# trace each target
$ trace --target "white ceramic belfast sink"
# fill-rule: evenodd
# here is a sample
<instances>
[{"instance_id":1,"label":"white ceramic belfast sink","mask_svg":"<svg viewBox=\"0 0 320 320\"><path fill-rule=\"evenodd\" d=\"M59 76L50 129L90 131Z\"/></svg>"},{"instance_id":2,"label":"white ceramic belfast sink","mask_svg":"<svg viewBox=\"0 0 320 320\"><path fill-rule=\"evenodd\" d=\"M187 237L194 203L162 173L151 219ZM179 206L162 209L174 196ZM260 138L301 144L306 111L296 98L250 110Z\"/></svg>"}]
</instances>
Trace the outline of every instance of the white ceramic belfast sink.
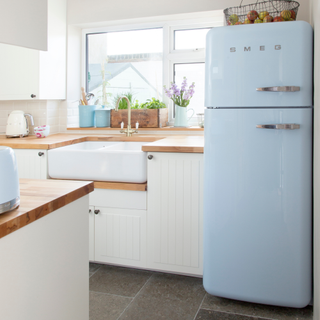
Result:
<instances>
[{"instance_id":1,"label":"white ceramic belfast sink","mask_svg":"<svg viewBox=\"0 0 320 320\"><path fill-rule=\"evenodd\" d=\"M48 151L48 170L50 178L104 181L138 183L143 183L147 181L147 154L141 150L141 146L148 142L85 142L59 148Z\"/></svg>"}]
</instances>

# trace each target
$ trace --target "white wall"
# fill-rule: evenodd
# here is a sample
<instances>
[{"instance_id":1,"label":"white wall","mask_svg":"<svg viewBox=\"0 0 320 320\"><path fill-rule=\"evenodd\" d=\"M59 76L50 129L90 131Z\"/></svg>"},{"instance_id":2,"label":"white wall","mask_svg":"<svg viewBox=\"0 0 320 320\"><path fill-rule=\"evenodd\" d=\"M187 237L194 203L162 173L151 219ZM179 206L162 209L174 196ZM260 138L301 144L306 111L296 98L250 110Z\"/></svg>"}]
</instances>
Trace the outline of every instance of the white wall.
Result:
<instances>
[{"instance_id":1,"label":"white wall","mask_svg":"<svg viewBox=\"0 0 320 320\"><path fill-rule=\"evenodd\" d=\"M240 0L207 0L187 1L157 0L159 1L149 0L120 0L116 1L96 0L68 0L68 18L69 24L75 24L82 25L88 23L93 23L105 21L129 19L141 17L145 17L166 15L184 13L198 12L224 9L228 7L237 6L240 4ZM309 0L302 0L300 3L300 7L298 15L298 20L304 20L309 22ZM244 0L242 5L254 3L257 0Z\"/></svg>"},{"instance_id":2,"label":"white wall","mask_svg":"<svg viewBox=\"0 0 320 320\"><path fill-rule=\"evenodd\" d=\"M34 120L34 126L46 125L50 125L50 133L56 133L60 132L59 121L59 111L61 102L58 100L32 100L28 101L0 101L0 134L5 134L7 120L10 113L14 110L21 110L32 115ZM29 124L30 134L34 134L33 127L30 123L29 117L26 118Z\"/></svg>"}]
</instances>

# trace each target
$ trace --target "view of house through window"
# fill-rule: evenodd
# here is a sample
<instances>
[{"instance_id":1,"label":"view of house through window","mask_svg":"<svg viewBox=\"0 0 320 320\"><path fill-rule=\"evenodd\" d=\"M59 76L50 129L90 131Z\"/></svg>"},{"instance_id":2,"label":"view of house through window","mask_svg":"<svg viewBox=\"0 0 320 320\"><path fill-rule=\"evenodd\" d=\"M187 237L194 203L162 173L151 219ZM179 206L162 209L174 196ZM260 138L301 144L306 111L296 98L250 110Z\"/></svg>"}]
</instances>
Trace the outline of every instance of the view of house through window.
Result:
<instances>
[{"instance_id":1,"label":"view of house through window","mask_svg":"<svg viewBox=\"0 0 320 320\"><path fill-rule=\"evenodd\" d=\"M162 79L163 77L163 31L161 27L154 29L150 29L89 34L87 36L88 55L87 58L87 91L92 92L99 100L99 104L114 108L117 98L124 95L128 97L132 104L138 103L140 104L153 97L162 101L163 87Z\"/></svg>"}]
</instances>

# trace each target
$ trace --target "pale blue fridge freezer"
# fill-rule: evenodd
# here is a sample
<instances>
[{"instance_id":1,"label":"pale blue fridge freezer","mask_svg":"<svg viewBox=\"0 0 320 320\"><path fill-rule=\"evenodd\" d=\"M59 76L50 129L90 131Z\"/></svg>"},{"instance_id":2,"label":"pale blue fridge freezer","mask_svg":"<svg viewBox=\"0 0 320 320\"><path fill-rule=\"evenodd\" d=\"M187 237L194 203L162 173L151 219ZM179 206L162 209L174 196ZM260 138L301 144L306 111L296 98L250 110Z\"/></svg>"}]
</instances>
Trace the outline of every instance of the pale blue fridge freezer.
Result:
<instances>
[{"instance_id":1,"label":"pale blue fridge freezer","mask_svg":"<svg viewBox=\"0 0 320 320\"><path fill-rule=\"evenodd\" d=\"M204 179L204 272L203 283L207 293L227 298L266 304L300 308L309 304L312 297L312 73L313 31L308 23L300 21L245 25L215 28L208 32L206 52Z\"/></svg>"}]
</instances>

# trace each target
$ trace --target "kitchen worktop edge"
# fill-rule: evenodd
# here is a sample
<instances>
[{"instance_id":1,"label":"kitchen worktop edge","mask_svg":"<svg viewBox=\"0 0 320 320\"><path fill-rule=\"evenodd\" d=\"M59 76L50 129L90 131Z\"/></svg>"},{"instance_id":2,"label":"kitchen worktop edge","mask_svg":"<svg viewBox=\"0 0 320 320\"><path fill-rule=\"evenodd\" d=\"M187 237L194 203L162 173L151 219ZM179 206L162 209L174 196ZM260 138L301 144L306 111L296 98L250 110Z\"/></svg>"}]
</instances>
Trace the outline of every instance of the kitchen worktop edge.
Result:
<instances>
[{"instance_id":1,"label":"kitchen worktop edge","mask_svg":"<svg viewBox=\"0 0 320 320\"><path fill-rule=\"evenodd\" d=\"M94 190L94 183L91 181L73 181L51 180L20 179L20 206L13 210L0 215L0 238L1 238L29 224L78 199L88 194Z\"/></svg>"},{"instance_id":2,"label":"kitchen worktop edge","mask_svg":"<svg viewBox=\"0 0 320 320\"><path fill-rule=\"evenodd\" d=\"M52 134L45 138L37 138L34 136L30 136L22 138L6 138L4 135L0 136L0 145L7 146L16 149L37 149L48 150L87 141L142 141L147 143L142 148L143 151L150 152L180 152L199 153L203 153L204 140L203 136L181 135L137 135L130 137L118 134L110 135L95 135L65 134L59 133L57 134Z\"/></svg>"}]
</instances>

